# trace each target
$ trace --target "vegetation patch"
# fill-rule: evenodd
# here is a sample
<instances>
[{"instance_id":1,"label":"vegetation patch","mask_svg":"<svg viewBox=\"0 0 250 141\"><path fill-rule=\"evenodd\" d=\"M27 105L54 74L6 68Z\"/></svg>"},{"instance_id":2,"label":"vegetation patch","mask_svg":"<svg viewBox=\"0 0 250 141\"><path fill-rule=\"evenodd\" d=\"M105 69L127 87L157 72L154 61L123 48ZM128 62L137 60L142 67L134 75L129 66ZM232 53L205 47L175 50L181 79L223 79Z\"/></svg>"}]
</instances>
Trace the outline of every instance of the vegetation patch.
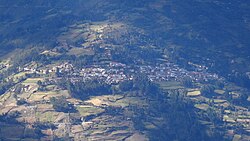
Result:
<instances>
[{"instance_id":1,"label":"vegetation patch","mask_svg":"<svg viewBox=\"0 0 250 141\"><path fill-rule=\"evenodd\" d=\"M215 93L223 95L221 94L225 94L225 91L223 90L214 90Z\"/></svg>"},{"instance_id":2,"label":"vegetation patch","mask_svg":"<svg viewBox=\"0 0 250 141\"><path fill-rule=\"evenodd\" d=\"M47 112L37 112L35 116L36 116L37 120L41 122L54 122L57 118L59 114L60 113L56 112L49 111Z\"/></svg>"},{"instance_id":3,"label":"vegetation patch","mask_svg":"<svg viewBox=\"0 0 250 141\"><path fill-rule=\"evenodd\" d=\"M6 138L22 138L24 129L25 128L19 125L2 125L0 131L0 137L3 136Z\"/></svg>"},{"instance_id":4,"label":"vegetation patch","mask_svg":"<svg viewBox=\"0 0 250 141\"><path fill-rule=\"evenodd\" d=\"M176 81L167 81L159 83L161 88L165 90L177 89L181 89L185 87L181 86L181 83Z\"/></svg>"},{"instance_id":5,"label":"vegetation patch","mask_svg":"<svg viewBox=\"0 0 250 141\"><path fill-rule=\"evenodd\" d=\"M102 113L105 111L104 109L92 106L77 106L76 108L80 114L82 116L87 117L85 116L96 115Z\"/></svg>"},{"instance_id":6,"label":"vegetation patch","mask_svg":"<svg viewBox=\"0 0 250 141\"><path fill-rule=\"evenodd\" d=\"M72 48L72 50L71 48L67 54L70 55L80 56L85 55L94 55L94 51L90 49L80 48Z\"/></svg>"}]
</instances>

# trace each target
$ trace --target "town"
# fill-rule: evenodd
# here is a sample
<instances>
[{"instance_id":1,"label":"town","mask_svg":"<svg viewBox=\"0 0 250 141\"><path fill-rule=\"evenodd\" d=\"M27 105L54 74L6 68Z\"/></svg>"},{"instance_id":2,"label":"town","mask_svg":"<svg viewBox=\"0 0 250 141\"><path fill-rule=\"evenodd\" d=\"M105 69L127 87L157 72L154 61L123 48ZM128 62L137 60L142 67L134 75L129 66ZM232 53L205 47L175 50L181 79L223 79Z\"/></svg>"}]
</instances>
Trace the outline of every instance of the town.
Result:
<instances>
[{"instance_id":1,"label":"town","mask_svg":"<svg viewBox=\"0 0 250 141\"><path fill-rule=\"evenodd\" d=\"M194 82L203 82L205 81L223 79L219 78L217 74L208 73L205 69L199 69L199 71L189 71L185 69L181 68L177 65L169 62L165 63L158 63L154 65L146 65L132 66L116 62L110 61L112 62L108 62L86 66L79 68L77 68L70 63L66 62L55 65L50 65L43 67L38 68L36 65L28 65L23 68L19 67L19 72L34 73L42 75L56 74L58 77L63 76L67 76L73 78L81 77L82 79L87 80L94 79L98 80L103 81L108 84L117 84L125 80L133 80L134 74L142 73L147 75L150 81L156 82L167 81L180 81L185 78L190 78Z\"/></svg>"}]
</instances>

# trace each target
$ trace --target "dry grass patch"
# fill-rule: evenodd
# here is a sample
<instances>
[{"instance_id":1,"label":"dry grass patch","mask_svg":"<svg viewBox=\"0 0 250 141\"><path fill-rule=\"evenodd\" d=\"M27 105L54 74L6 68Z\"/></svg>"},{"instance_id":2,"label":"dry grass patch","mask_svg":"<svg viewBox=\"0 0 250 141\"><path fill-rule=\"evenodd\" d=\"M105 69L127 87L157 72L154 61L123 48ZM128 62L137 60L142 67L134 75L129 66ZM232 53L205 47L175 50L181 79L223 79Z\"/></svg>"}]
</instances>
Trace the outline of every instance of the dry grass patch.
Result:
<instances>
[{"instance_id":1,"label":"dry grass patch","mask_svg":"<svg viewBox=\"0 0 250 141\"><path fill-rule=\"evenodd\" d=\"M45 80L42 78L28 78L22 83L27 84L38 84L36 83L40 80L41 81Z\"/></svg>"},{"instance_id":2,"label":"dry grass patch","mask_svg":"<svg viewBox=\"0 0 250 141\"><path fill-rule=\"evenodd\" d=\"M187 93L187 96L197 96L201 95L201 92L198 90L194 91L191 91Z\"/></svg>"},{"instance_id":3,"label":"dry grass patch","mask_svg":"<svg viewBox=\"0 0 250 141\"><path fill-rule=\"evenodd\" d=\"M204 110L206 111L209 107L209 105L207 104L196 104L194 105L197 109Z\"/></svg>"},{"instance_id":4,"label":"dry grass patch","mask_svg":"<svg viewBox=\"0 0 250 141\"><path fill-rule=\"evenodd\" d=\"M227 100L219 99L214 99L214 102L217 103L223 103L227 102Z\"/></svg>"}]
</instances>

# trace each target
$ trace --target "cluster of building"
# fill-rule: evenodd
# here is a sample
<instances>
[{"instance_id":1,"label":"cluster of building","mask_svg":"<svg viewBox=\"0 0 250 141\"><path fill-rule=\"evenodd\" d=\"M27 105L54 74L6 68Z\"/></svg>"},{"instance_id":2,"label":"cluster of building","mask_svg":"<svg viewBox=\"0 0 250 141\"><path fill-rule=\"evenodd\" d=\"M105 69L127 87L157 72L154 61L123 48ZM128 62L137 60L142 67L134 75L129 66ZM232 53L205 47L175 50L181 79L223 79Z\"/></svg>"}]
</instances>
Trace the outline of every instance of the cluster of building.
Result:
<instances>
[{"instance_id":1,"label":"cluster of building","mask_svg":"<svg viewBox=\"0 0 250 141\"><path fill-rule=\"evenodd\" d=\"M29 65L22 68L23 67L19 67L19 71L22 72L22 71L32 73L43 74L58 73L69 73L74 72L74 68L73 65L67 62L65 63L63 63L59 65L49 66L41 68L37 68L39 67L36 65Z\"/></svg>"},{"instance_id":2,"label":"cluster of building","mask_svg":"<svg viewBox=\"0 0 250 141\"><path fill-rule=\"evenodd\" d=\"M57 65L52 65L48 67L40 68L34 67L24 67L22 71L28 71L33 73L44 74L57 73L63 75L71 76L75 78L79 78L87 80L92 79L102 80L108 84L116 84L122 81L127 80L132 80L135 74L142 73L147 75L151 81L168 81L172 80L179 81L186 77L190 78L193 82L206 81L213 79L219 79L218 75L214 74L207 73L205 68L204 71L188 71L182 68L175 64L169 62L153 65L147 65L131 66L116 62L112 62L101 64L97 64L89 66L85 66L79 69L75 67L71 64L67 62Z\"/></svg>"},{"instance_id":3,"label":"cluster of building","mask_svg":"<svg viewBox=\"0 0 250 141\"><path fill-rule=\"evenodd\" d=\"M98 79L103 81L107 83L108 84L116 84L122 81L132 79L132 78L125 74L124 69L122 68L116 68L113 66L107 67L109 66L104 67L102 66L96 67L96 66L94 67L90 67L81 69L80 72L80 76L84 77L86 79Z\"/></svg>"},{"instance_id":4,"label":"cluster of building","mask_svg":"<svg viewBox=\"0 0 250 141\"><path fill-rule=\"evenodd\" d=\"M202 69L205 71L188 71L182 68L178 67L179 66L171 63L166 63L164 64L159 64L155 66L139 66L140 70L140 72L144 73L148 75L150 80L153 81L167 81L172 80L179 81L183 79L184 78L189 78L193 80L195 82L203 81L207 81L213 79L217 79L219 78L218 75L214 74L207 73L205 70L206 69Z\"/></svg>"}]
</instances>

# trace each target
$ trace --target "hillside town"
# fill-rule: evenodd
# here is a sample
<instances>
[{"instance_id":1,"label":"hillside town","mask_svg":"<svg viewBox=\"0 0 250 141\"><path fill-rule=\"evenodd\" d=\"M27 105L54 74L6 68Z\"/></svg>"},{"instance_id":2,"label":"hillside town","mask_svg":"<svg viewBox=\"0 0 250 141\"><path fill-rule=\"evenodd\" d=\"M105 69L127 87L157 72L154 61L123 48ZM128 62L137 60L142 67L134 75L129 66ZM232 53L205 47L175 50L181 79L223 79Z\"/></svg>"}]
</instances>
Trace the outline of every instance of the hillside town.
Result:
<instances>
[{"instance_id":1,"label":"hillside town","mask_svg":"<svg viewBox=\"0 0 250 141\"><path fill-rule=\"evenodd\" d=\"M65 62L57 65L52 65L44 67L39 68L35 65L27 66L23 68L20 67L19 70L21 72L34 73L42 75L56 74L58 76L68 76L74 78L80 77L85 80L94 79L98 80L103 81L108 84L117 84L122 81L127 80L133 80L133 75L140 73L146 74L150 78L148 79L155 82L166 81L172 81L170 80L179 81L185 78L190 78L193 82L197 82L213 80L218 80L219 78L217 74L208 73L205 69L198 71L189 71L185 69L181 68L177 65L169 62L167 63L158 63L155 65L147 65L131 66L117 62L109 62L100 64L96 64L82 67L80 69L75 67L70 62Z\"/></svg>"}]
</instances>

